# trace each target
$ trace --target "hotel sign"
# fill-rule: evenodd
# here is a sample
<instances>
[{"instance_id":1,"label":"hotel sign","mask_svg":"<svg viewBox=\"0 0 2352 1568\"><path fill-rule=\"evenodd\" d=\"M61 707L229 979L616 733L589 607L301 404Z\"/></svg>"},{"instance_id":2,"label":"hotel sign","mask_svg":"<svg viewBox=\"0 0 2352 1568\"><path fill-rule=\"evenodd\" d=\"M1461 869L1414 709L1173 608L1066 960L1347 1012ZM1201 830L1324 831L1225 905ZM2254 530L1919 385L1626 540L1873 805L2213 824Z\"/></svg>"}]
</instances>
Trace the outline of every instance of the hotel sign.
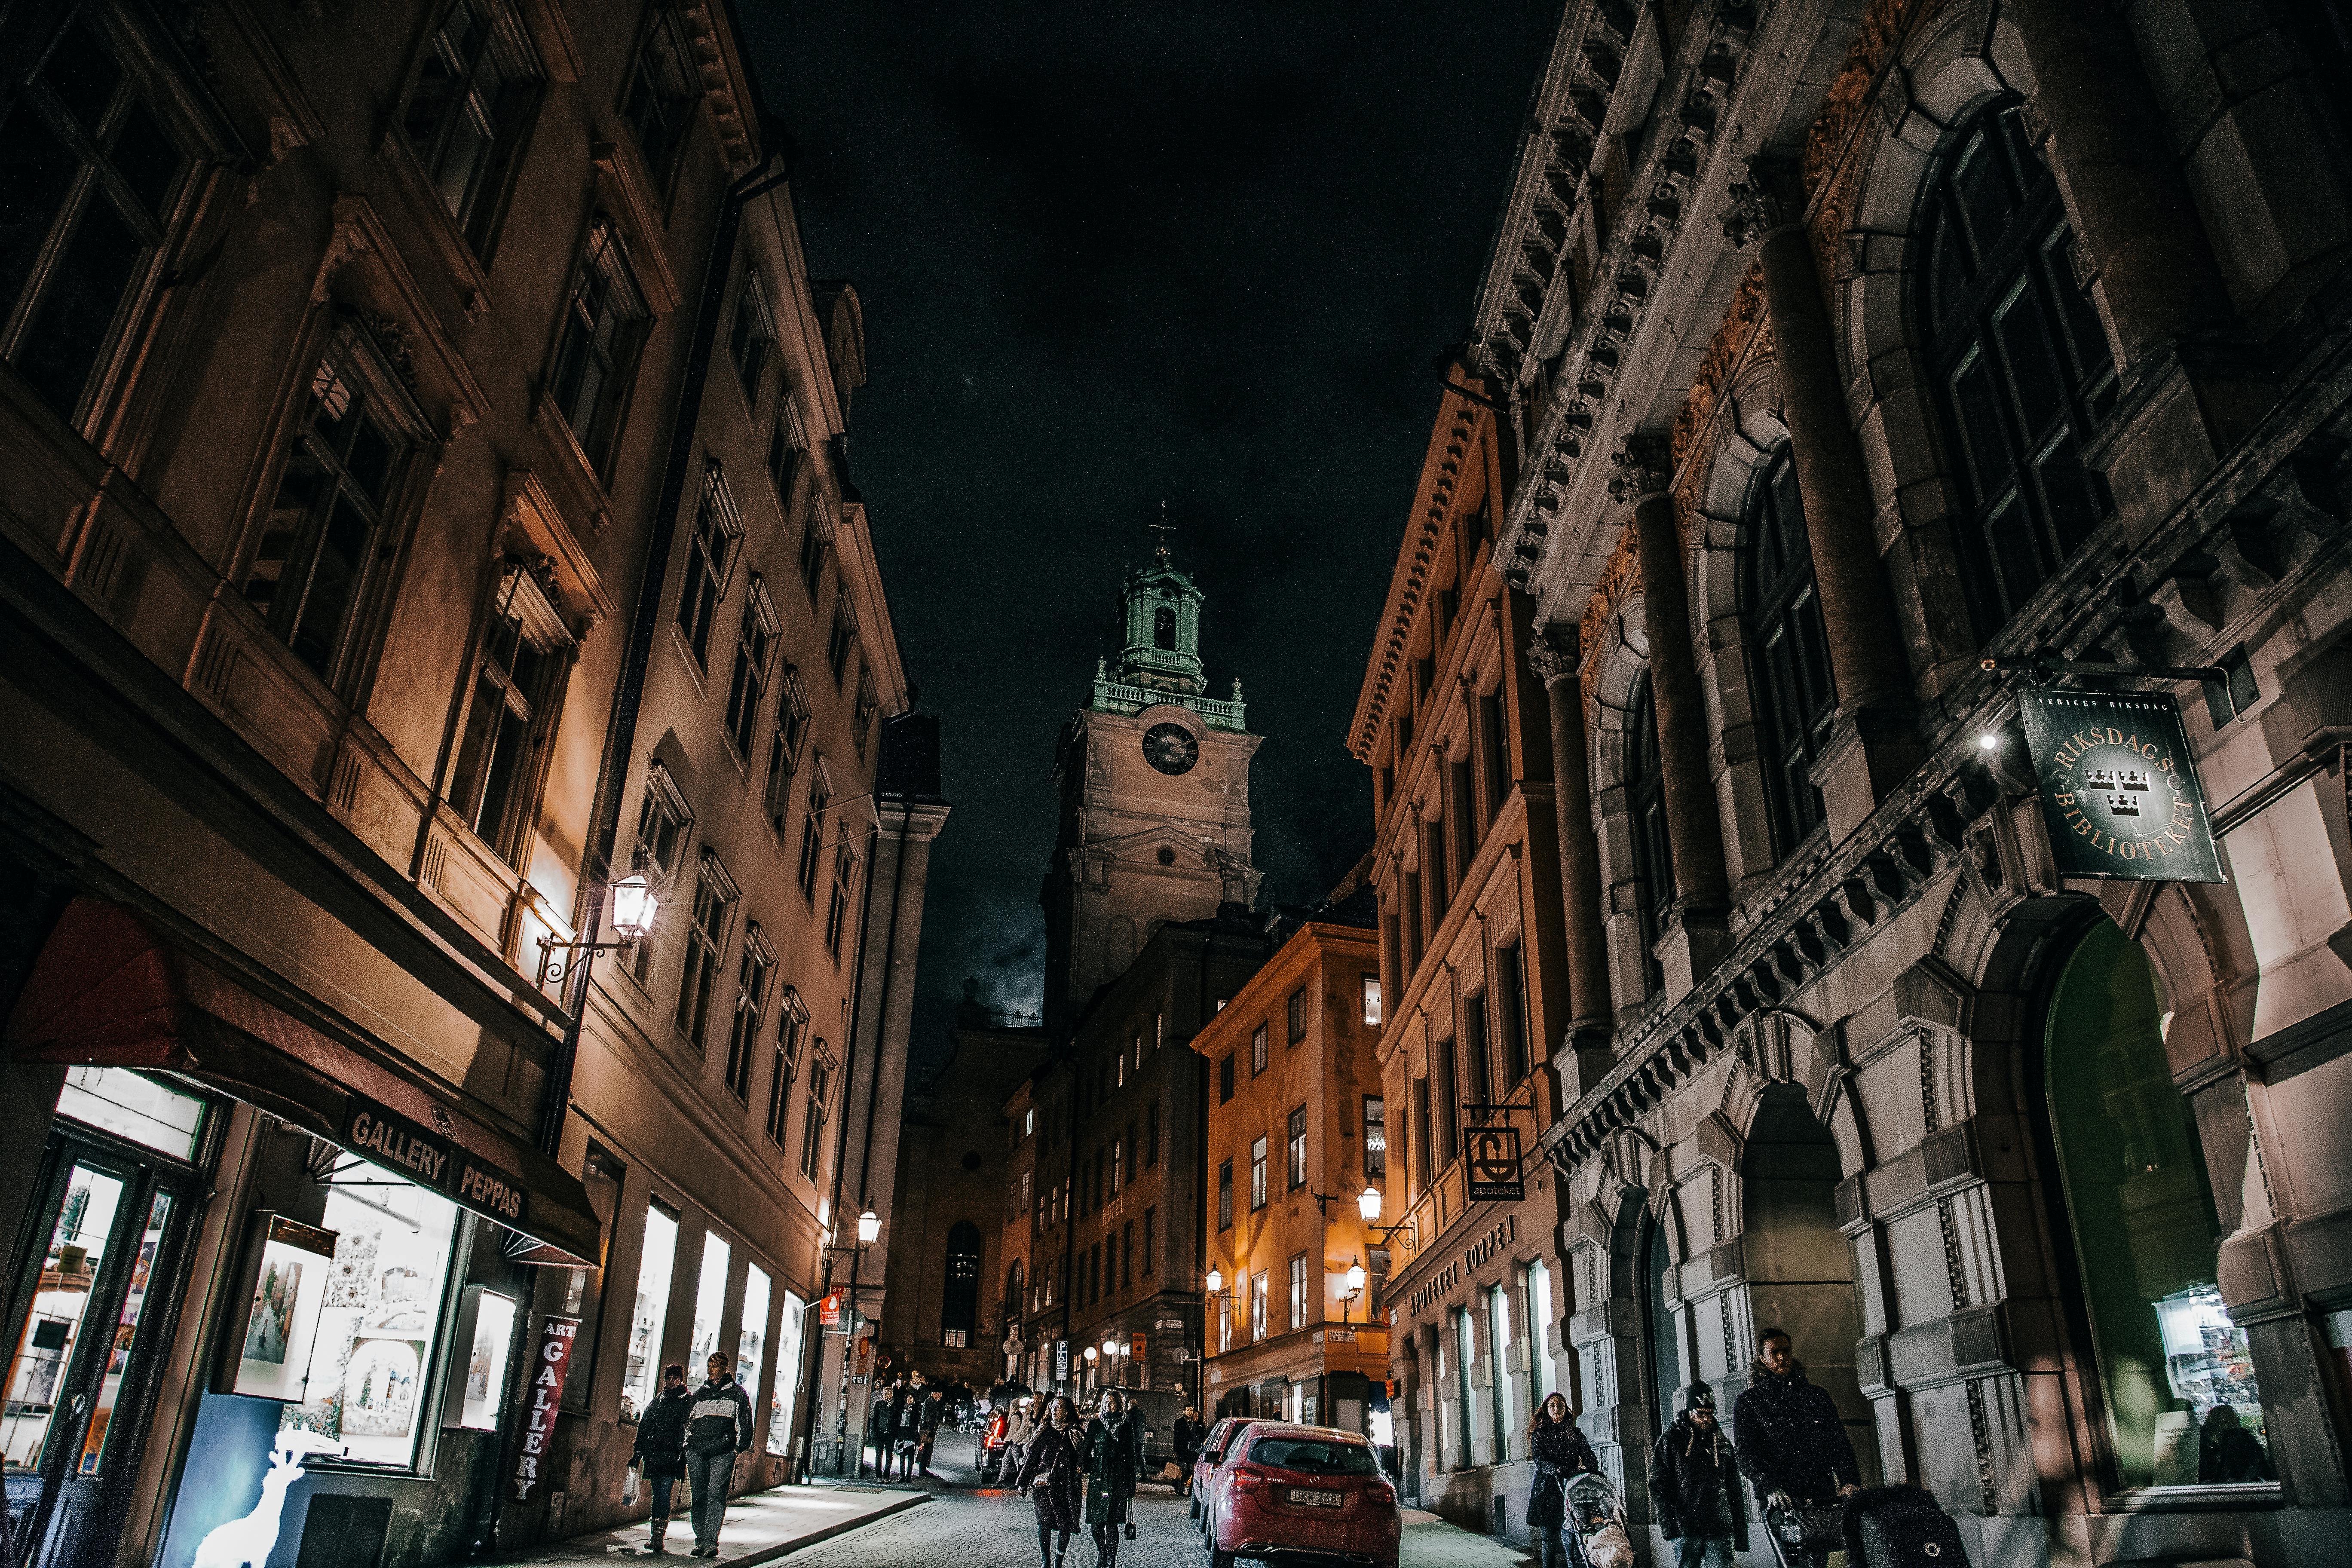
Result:
<instances>
[{"instance_id":1,"label":"hotel sign","mask_svg":"<svg viewBox=\"0 0 2352 1568\"><path fill-rule=\"evenodd\" d=\"M2211 882L2225 881L2176 700L2168 695L2042 689L2021 694L2021 717L2038 779L2042 808L2058 870L2062 876Z\"/></svg>"}]
</instances>

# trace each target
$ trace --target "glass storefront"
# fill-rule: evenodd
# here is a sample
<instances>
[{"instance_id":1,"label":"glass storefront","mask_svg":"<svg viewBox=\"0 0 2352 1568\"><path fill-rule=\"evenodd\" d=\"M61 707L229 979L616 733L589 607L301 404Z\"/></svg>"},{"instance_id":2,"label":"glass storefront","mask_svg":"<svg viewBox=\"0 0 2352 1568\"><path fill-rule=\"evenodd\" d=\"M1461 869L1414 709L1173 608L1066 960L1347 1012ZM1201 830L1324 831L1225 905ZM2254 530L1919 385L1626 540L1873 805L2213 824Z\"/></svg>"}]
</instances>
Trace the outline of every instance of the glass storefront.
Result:
<instances>
[{"instance_id":1,"label":"glass storefront","mask_svg":"<svg viewBox=\"0 0 2352 1568\"><path fill-rule=\"evenodd\" d=\"M712 1355L725 1353L719 1339L730 1254L730 1245L717 1235L706 1233L698 1282L693 1321L691 1352L687 1364L688 1384L699 1384L708 1374L708 1362Z\"/></svg>"},{"instance_id":2,"label":"glass storefront","mask_svg":"<svg viewBox=\"0 0 2352 1568\"><path fill-rule=\"evenodd\" d=\"M2167 1024L2154 972L2139 946L2104 919L2083 939L2065 965L2050 1005L2045 1045L2050 1121L2097 1365L2117 1483L2123 1489L2273 1481L2267 1426L2244 1332L2228 1320L2215 1279L2221 1228L2192 1110L2173 1082L2163 1042Z\"/></svg>"},{"instance_id":3,"label":"glass storefront","mask_svg":"<svg viewBox=\"0 0 2352 1568\"><path fill-rule=\"evenodd\" d=\"M661 1374L660 1356L679 1229L676 1216L656 1204L647 1205L622 1399L621 1420L632 1423L659 1392Z\"/></svg>"},{"instance_id":4,"label":"glass storefront","mask_svg":"<svg viewBox=\"0 0 2352 1568\"><path fill-rule=\"evenodd\" d=\"M751 1401L755 1424L759 1415L765 1342L771 1297L770 1277L758 1265L748 1263L738 1340L736 1375Z\"/></svg>"},{"instance_id":5,"label":"glass storefront","mask_svg":"<svg viewBox=\"0 0 2352 1568\"><path fill-rule=\"evenodd\" d=\"M796 1292L785 1290L779 1334L776 1373L770 1398L770 1420L766 1447L771 1455L788 1456L801 1377L803 1326L807 1304Z\"/></svg>"}]
</instances>

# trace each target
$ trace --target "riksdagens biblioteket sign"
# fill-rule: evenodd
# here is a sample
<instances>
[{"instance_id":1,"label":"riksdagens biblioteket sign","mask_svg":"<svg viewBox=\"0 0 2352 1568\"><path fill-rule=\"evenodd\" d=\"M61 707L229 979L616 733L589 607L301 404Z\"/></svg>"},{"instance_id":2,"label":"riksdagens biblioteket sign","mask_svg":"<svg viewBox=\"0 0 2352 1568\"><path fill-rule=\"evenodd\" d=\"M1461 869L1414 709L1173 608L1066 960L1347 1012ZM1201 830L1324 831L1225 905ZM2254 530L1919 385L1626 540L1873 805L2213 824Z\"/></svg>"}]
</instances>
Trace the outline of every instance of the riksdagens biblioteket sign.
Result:
<instances>
[{"instance_id":1,"label":"riksdagens biblioteket sign","mask_svg":"<svg viewBox=\"0 0 2352 1568\"><path fill-rule=\"evenodd\" d=\"M2213 882L2225 881L2177 703L2169 695L2042 689L2021 693L2021 718L2040 787L2043 813L2059 871L2063 876Z\"/></svg>"}]
</instances>

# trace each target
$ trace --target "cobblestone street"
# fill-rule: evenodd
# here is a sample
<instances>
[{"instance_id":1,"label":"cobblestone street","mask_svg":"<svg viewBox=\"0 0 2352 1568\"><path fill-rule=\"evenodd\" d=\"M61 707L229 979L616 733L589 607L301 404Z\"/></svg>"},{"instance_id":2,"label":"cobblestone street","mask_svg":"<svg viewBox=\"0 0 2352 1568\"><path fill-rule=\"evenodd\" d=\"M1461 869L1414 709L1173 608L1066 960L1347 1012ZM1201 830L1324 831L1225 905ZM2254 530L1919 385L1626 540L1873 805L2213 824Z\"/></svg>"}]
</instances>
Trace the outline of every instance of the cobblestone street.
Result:
<instances>
[{"instance_id":1,"label":"cobblestone street","mask_svg":"<svg viewBox=\"0 0 2352 1568\"><path fill-rule=\"evenodd\" d=\"M1034 1512L1024 1498L1008 1489L977 1487L970 1464L972 1438L962 1434L943 1433L938 1448L932 1501L790 1554L793 1568L1028 1568L1038 1562ZM1150 1485L1138 1494L1136 1541L1122 1543L1118 1568L1205 1568L1196 1530L1188 1519L1186 1500L1163 1486ZM1401 1568L1518 1568L1533 1560L1514 1548L1466 1531L1428 1514L1407 1510ZM1082 1534L1072 1542L1067 1568L1093 1568L1096 1553L1091 1539Z\"/></svg>"}]
</instances>

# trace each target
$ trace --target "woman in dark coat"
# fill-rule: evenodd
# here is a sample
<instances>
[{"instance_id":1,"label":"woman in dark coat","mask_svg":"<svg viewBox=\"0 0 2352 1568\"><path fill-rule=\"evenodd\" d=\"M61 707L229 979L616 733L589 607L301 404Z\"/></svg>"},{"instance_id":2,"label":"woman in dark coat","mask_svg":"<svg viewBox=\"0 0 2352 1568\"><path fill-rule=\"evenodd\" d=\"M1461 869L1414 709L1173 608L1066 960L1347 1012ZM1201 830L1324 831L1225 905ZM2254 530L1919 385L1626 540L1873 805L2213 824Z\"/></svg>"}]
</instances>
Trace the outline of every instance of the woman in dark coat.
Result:
<instances>
[{"instance_id":1,"label":"woman in dark coat","mask_svg":"<svg viewBox=\"0 0 2352 1568\"><path fill-rule=\"evenodd\" d=\"M1097 1542L1100 1568L1109 1568L1116 1561L1121 1527L1129 1522L1129 1508L1142 1464L1142 1436L1137 1416L1116 1390L1105 1392L1098 1415L1087 1425L1084 1445L1088 1467L1084 1514Z\"/></svg>"},{"instance_id":2,"label":"woman in dark coat","mask_svg":"<svg viewBox=\"0 0 2352 1568\"><path fill-rule=\"evenodd\" d=\"M1016 1485L1030 1494L1034 1507L1043 1568L1060 1568L1081 1519L1081 1477L1084 1468L1076 1408L1067 1397L1056 1397L1025 1448Z\"/></svg>"},{"instance_id":3,"label":"woman in dark coat","mask_svg":"<svg viewBox=\"0 0 2352 1568\"><path fill-rule=\"evenodd\" d=\"M1537 1469L1524 1517L1538 1537L1539 1568L1570 1568L1574 1560L1562 1539L1567 1479L1581 1471L1600 1472L1596 1456L1573 1420L1565 1396L1555 1391L1539 1406L1528 1429L1529 1455Z\"/></svg>"},{"instance_id":4,"label":"woman in dark coat","mask_svg":"<svg viewBox=\"0 0 2352 1568\"><path fill-rule=\"evenodd\" d=\"M664 1542L675 1490L686 1475L685 1446L688 1414L693 1403L682 1364L673 1363L665 1369L663 1387L640 1415L631 1459L649 1486L651 1501L647 1551L657 1554L666 1552Z\"/></svg>"}]
</instances>

